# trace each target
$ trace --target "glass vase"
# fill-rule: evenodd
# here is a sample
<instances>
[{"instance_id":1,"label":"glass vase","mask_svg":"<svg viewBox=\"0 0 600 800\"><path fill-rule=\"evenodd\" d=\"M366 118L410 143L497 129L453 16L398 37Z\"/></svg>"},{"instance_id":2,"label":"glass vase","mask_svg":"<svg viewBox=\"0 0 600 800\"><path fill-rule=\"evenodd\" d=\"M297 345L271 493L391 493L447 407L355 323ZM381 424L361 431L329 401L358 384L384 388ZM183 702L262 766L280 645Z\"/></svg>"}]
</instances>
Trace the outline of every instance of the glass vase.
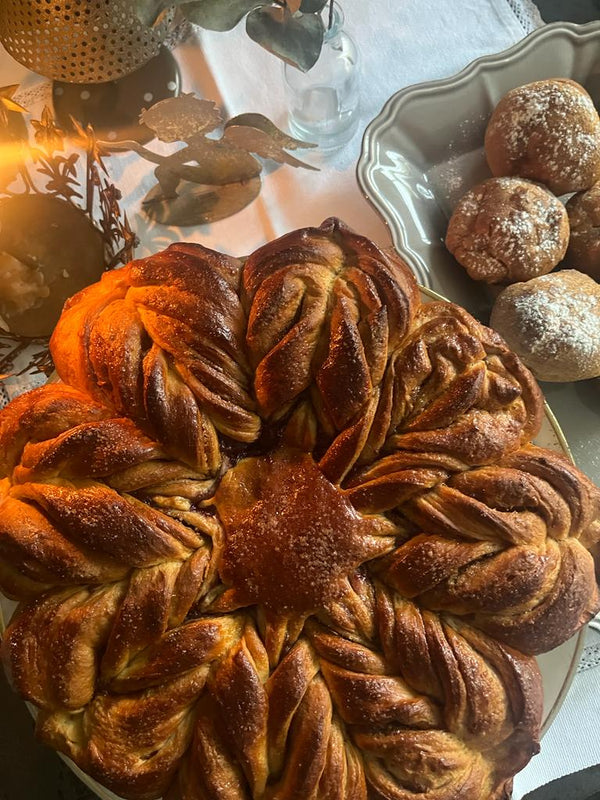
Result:
<instances>
[{"instance_id":1,"label":"glass vase","mask_svg":"<svg viewBox=\"0 0 600 800\"><path fill-rule=\"evenodd\" d=\"M288 110L288 124L292 134L303 141L312 142L324 149L339 147L348 141L356 130L359 118L359 65L358 50L354 41L344 28L344 15L339 5L334 2L331 21L328 4L323 11L325 30L323 45L319 58L313 67L306 73L288 64L283 65L284 80Z\"/></svg>"}]
</instances>

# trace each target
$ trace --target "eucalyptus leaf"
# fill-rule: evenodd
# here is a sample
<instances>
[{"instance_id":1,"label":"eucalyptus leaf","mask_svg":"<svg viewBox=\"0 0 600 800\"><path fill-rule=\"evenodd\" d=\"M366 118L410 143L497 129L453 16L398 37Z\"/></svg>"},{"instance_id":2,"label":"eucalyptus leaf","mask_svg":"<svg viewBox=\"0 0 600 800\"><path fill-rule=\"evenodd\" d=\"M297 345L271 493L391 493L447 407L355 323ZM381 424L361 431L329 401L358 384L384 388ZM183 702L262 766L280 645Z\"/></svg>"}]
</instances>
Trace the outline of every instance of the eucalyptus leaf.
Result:
<instances>
[{"instance_id":1,"label":"eucalyptus leaf","mask_svg":"<svg viewBox=\"0 0 600 800\"><path fill-rule=\"evenodd\" d=\"M259 129L244 125L233 125L227 127L224 134L224 140L242 149L255 154L263 158L268 158L280 163L285 163L294 167L301 167L318 171L318 168L304 162L287 153L270 135Z\"/></svg>"},{"instance_id":2,"label":"eucalyptus leaf","mask_svg":"<svg viewBox=\"0 0 600 800\"><path fill-rule=\"evenodd\" d=\"M269 0L195 0L191 2L184 2L180 4L181 11L189 21L209 30L220 31L227 31L233 29L247 13L256 8L271 4Z\"/></svg>"},{"instance_id":3,"label":"eucalyptus leaf","mask_svg":"<svg viewBox=\"0 0 600 800\"><path fill-rule=\"evenodd\" d=\"M173 3L168 0L134 0L133 8L135 15L141 23L149 27L153 26L161 16Z\"/></svg>"},{"instance_id":4,"label":"eucalyptus leaf","mask_svg":"<svg viewBox=\"0 0 600 800\"><path fill-rule=\"evenodd\" d=\"M321 12L324 7L328 4L329 0L303 0L300 4L300 11L303 13L317 13Z\"/></svg>"},{"instance_id":5,"label":"eucalyptus leaf","mask_svg":"<svg viewBox=\"0 0 600 800\"><path fill-rule=\"evenodd\" d=\"M236 182L221 186L208 186L185 182L178 186L176 199L164 200L157 185L149 191L143 201L143 209L150 218L162 224L181 226L191 226L209 223L228 217L240 211L258 196L261 186L261 180L258 176L246 181Z\"/></svg>"},{"instance_id":6,"label":"eucalyptus leaf","mask_svg":"<svg viewBox=\"0 0 600 800\"><path fill-rule=\"evenodd\" d=\"M288 134L278 128L273 122L263 115L258 113L243 113L232 118L225 123L225 130L232 126L249 126L262 131L267 134L281 147L290 150L301 148L307 148L316 147L316 144L293 138Z\"/></svg>"},{"instance_id":7,"label":"eucalyptus leaf","mask_svg":"<svg viewBox=\"0 0 600 800\"><path fill-rule=\"evenodd\" d=\"M256 9L249 13L246 19L246 30L249 37L270 52L286 62L306 72L317 62L323 42L324 27L320 17L316 14L292 15L288 12L282 14L280 9L267 7Z\"/></svg>"}]
</instances>

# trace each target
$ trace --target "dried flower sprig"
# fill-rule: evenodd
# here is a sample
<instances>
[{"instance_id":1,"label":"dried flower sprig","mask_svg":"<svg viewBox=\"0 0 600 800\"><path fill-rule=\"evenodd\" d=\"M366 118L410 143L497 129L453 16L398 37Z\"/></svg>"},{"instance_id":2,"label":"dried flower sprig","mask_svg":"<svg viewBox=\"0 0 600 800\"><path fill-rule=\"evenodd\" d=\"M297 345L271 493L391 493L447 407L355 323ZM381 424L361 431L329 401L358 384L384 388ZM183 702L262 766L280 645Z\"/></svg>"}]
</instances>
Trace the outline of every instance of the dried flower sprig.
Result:
<instances>
[{"instance_id":1,"label":"dried flower sprig","mask_svg":"<svg viewBox=\"0 0 600 800\"><path fill-rule=\"evenodd\" d=\"M86 149L86 197L85 212L93 219L96 191L100 210L98 225L102 232L107 250L107 259L106 268L111 269L120 263L124 264L131 260L135 249L139 243L139 239L132 229L126 214L121 208L122 193L109 179L107 169L103 158L111 153L97 139L91 124L84 129L75 118L70 118L77 135L78 142Z\"/></svg>"},{"instance_id":2,"label":"dried flower sprig","mask_svg":"<svg viewBox=\"0 0 600 800\"><path fill-rule=\"evenodd\" d=\"M0 185L0 194L6 196L21 195L24 191L58 197L70 202L86 214L102 233L105 243L107 269L119 263L127 263L133 256L133 251L139 242L119 204L121 193L110 181L103 157L109 153L101 147L91 126L84 128L73 118L75 137L69 140L70 144L86 151L84 179L79 176L80 153L75 150L64 156L66 135L57 125L50 109L45 107L39 120L32 119L30 123L33 130L36 146L23 145L22 150L36 166L36 172L44 177L41 188L31 175L25 160L20 164L18 174L6 185ZM21 188L8 188L21 178ZM85 197L85 202L82 207L75 201ZM100 220L96 220L97 209L101 214ZM2 121L0 114L0 130Z\"/></svg>"},{"instance_id":3,"label":"dried flower sprig","mask_svg":"<svg viewBox=\"0 0 600 800\"><path fill-rule=\"evenodd\" d=\"M10 377L17 377L27 373L32 375L43 374L48 378L54 370L54 365L48 347L48 339L36 337L35 338L23 337L3 331L0 340L0 380L4 380ZM27 361L21 369L15 370L16 359L27 350Z\"/></svg>"},{"instance_id":4,"label":"dried flower sprig","mask_svg":"<svg viewBox=\"0 0 600 800\"><path fill-rule=\"evenodd\" d=\"M50 109L44 108L40 118L28 121L33 134L33 143L29 144L26 126L22 136L15 136L8 126L16 115L12 112L27 113L25 109L12 99L17 86L0 88L0 137L11 142L11 162L0 173L0 198L21 198L27 195L55 198L67 202L89 219L101 238L104 250L104 269L110 269L133 258L134 250L139 241L120 205L121 193L111 181L103 157L107 154L100 145L91 126L84 128L74 120L75 137L68 139L62 129L58 126ZM17 333L0 330L0 380L12 374L39 373L50 374L53 368L47 338L23 336ZM15 360L26 351L29 362L17 373L15 369ZM81 149L86 155L81 159Z\"/></svg>"}]
</instances>

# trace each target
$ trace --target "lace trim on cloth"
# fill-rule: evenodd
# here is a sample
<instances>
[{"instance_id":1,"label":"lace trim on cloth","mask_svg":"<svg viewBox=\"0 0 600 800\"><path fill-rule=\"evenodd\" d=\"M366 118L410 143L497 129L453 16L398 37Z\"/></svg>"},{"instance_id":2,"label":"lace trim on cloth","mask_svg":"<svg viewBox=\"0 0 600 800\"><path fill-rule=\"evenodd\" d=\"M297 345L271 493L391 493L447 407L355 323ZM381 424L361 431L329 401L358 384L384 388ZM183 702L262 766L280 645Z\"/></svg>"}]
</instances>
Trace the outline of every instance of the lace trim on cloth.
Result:
<instances>
[{"instance_id":1,"label":"lace trim on cloth","mask_svg":"<svg viewBox=\"0 0 600 800\"><path fill-rule=\"evenodd\" d=\"M577 668L577 674L600 666L600 644L593 644L584 648L581 657L579 664Z\"/></svg>"},{"instance_id":2,"label":"lace trim on cloth","mask_svg":"<svg viewBox=\"0 0 600 800\"><path fill-rule=\"evenodd\" d=\"M45 375L41 373L32 374L16 375L8 378L4 381L0 381L0 409L4 408L12 399L45 383L47 379ZM17 359L14 364L15 370L19 370L19 360Z\"/></svg>"},{"instance_id":3,"label":"lace trim on cloth","mask_svg":"<svg viewBox=\"0 0 600 800\"><path fill-rule=\"evenodd\" d=\"M532 0L505 0L515 15L525 34L528 34L545 24L538 9Z\"/></svg>"},{"instance_id":4,"label":"lace trim on cloth","mask_svg":"<svg viewBox=\"0 0 600 800\"><path fill-rule=\"evenodd\" d=\"M587 633L587 643L582 652L579 664L578 663L577 674L600 666L600 613L589 623Z\"/></svg>"}]
</instances>

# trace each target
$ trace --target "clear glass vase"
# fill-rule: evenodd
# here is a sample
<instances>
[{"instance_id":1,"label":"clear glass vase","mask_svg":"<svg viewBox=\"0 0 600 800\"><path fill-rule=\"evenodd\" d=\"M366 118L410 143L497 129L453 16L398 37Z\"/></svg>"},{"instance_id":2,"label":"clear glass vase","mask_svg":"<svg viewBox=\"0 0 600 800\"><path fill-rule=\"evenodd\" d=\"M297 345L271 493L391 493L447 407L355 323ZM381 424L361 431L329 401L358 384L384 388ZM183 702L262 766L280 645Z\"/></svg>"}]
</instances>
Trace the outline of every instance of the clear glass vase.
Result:
<instances>
[{"instance_id":1,"label":"clear glass vase","mask_svg":"<svg viewBox=\"0 0 600 800\"><path fill-rule=\"evenodd\" d=\"M359 65L358 50L354 41L344 29L344 16L340 7L334 2L331 23L329 26L329 5L325 7L323 13L325 32L321 53L315 65L306 73L288 64L283 65L284 80L288 110L288 122L291 133L301 140L314 143L325 149L341 146L352 137L357 127L359 116Z\"/></svg>"}]
</instances>

